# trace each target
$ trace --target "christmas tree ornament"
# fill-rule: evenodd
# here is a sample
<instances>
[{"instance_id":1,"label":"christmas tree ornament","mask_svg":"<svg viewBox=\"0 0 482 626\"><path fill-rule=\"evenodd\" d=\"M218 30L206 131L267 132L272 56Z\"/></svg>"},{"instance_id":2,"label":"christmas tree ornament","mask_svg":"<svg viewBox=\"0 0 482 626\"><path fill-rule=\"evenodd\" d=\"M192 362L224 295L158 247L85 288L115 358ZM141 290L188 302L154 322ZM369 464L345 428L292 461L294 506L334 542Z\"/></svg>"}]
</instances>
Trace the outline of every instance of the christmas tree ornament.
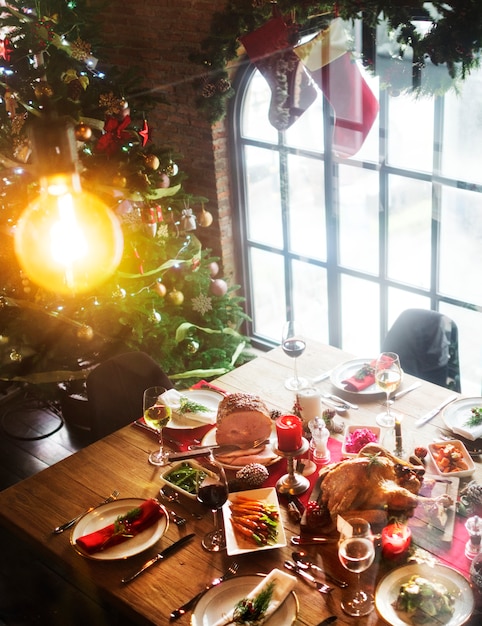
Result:
<instances>
[{"instance_id":1,"label":"christmas tree ornament","mask_svg":"<svg viewBox=\"0 0 482 626\"><path fill-rule=\"evenodd\" d=\"M186 351L189 355L193 355L197 353L199 349L200 345L196 340L192 339L190 339L190 340L186 342Z\"/></svg>"},{"instance_id":2,"label":"christmas tree ornament","mask_svg":"<svg viewBox=\"0 0 482 626\"><path fill-rule=\"evenodd\" d=\"M154 308L153 308L149 316L149 321L150 321L157 324L158 323L160 323L162 318L160 313Z\"/></svg>"},{"instance_id":3,"label":"christmas tree ornament","mask_svg":"<svg viewBox=\"0 0 482 626\"><path fill-rule=\"evenodd\" d=\"M210 277L213 278L219 273L219 266L217 262L213 261L208 266Z\"/></svg>"},{"instance_id":4,"label":"christmas tree ornament","mask_svg":"<svg viewBox=\"0 0 482 626\"><path fill-rule=\"evenodd\" d=\"M34 86L34 91L35 97L39 100L45 100L49 99L53 96L54 92L52 86L46 81L40 81Z\"/></svg>"},{"instance_id":5,"label":"christmas tree ornament","mask_svg":"<svg viewBox=\"0 0 482 626\"><path fill-rule=\"evenodd\" d=\"M203 204L201 211L201 213L198 219L198 223L199 223L201 227L210 227L213 222L213 217L211 213L205 210L204 205Z\"/></svg>"},{"instance_id":6,"label":"christmas tree ornament","mask_svg":"<svg viewBox=\"0 0 482 626\"><path fill-rule=\"evenodd\" d=\"M84 141L82 142L89 141L92 137L92 128L88 125L84 123L80 123L75 126L75 137L77 141Z\"/></svg>"},{"instance_id":7,"label":"christmas tree ornament","mask_svg":"<svg viewBox=\"0 0 482 626\"><path fill-rule=\"evenodd\" d=\"M165 169L165 173L170 177L176 176L178 173L179 169L177 165L170 159L168 164Z\"/></svg>"},{"instance_id":8,"label":"christmas tree ornament","mask_svg":"<svg viewBox=\"0 0 482 626\"><path fill-rule=\"evenodd\" d=\"M126 290L118 285L117 285L116 289L112 292L112 298L117 299L121 300L125 299L127 294Z\"/></svg>"},{"instance_id":9,"label":"christmas tree ornament","mask_svg":"<svg viewBox=\"0 0 482 626\"><path fill-rule=\"evenodd\" d=\"M159 280L157 281L156 281L153 287L153 289L159 296L163 298L166 296L167 290L166 286Z\"/></svg>"},{"instance_id":10,"label":"christmas tree ornament","mask_svg":"<svg viewBox=\"0 0 482 626\"><path fill-rule=\"evenodd\" d=\"M297 27L291 22L278 14L255 31L239 37L249 57L266 80L271 90L272 96L268 116L271 125L279 131L288 129L311 105L317 99L317 91L312 79L293 50L293 44L298 42Z\"/></svg>"},{"instance_id":11,"label":"christmas tree ornament","mask_svg":"<svg viewBox=\"0 0 482 626\"><path fill-rule=\"evenodd\" d=\"M335 121L333 140L333 151L344 158L352 156L360 150L378 114L379 107L377 99L366 82L358 66L348 49L348 39L341 19L337 18L332 21L329 27L307 43L296 48L295 53L301 60L334 109Z\"/></svg>"},{"instance_id":12,"label":"christmas tree ornament","mask_svg":"<svg viewBox=\"0 0 482 626\"><path fill-rule=\"evenodd\" d=\"M118 173L113 177L112 182L113 186L116 187L123 189L126 188L127 184L127 180L126 176L125 176L120 173Z\"/></svg>"},{"instance_id":13,"label":"christmas tree ornament","mask_svg":"<svg viewBox=\"0 0 482 626\"><path fill-rule=\"evenodd\" d=\"M228 290L228 286L226 282L222 279L213 279L210 284L210 291L213 295L221 297L226 294Z\"/></svg>"},{"instance_id":14,"label":"christmas tree ornament","mask_svg":"<svg viewBox=\"0 0 482 626\"><path fill-rule=\"evenodd\" d=\"M265 466L258 463L250 463L239 470L236 474L236 478L246 484L250 488L257 488L264 484L264 483L269 477L269 471Z\"/></svg>"},{"instance_id":15,"label":"christmas tree ornament","mask_svg":"<svg viewBox=\"0 0 482 626\"><path fill-rule=\"evenodd\" d=\"M170 179L166 172L162 172L159 177L159 181L158 184L159 188L169 188L170 184Z\"/></svg>"},{"instance_id":16,"label":"christmas tree ornament","mask_svg":"<svg viewBox=\"0 0 482 626\"><path fill-rule=\"evenodd\" d=\"M140 136L142 140L142 145L144 148L148 141L149 137L149 129L147 121L144 118L143 123L143 127L138 133Z\"/></svg>"},{"instance_id":17,"label":"christmas tree ornament","mask_svg":"<svg viewBox=\"0 0 482 626\"><path fill-rule=\"evenodd\" d=\"M9 354L10 361L18 363L22 361L23 358L20 352L19 353L16 349L12 349Z\"/></svg>"},{"instance_id":18,"label":"christmas tree ornament","mask_svg":"<svg viewBox=\"0 0 482 626\"><path fill-rule=\"evenodd\" d=\"M82 324L77 330L76 335L78 339L82 341L89 342L94 338L94 332L92 327L87 324Z\"/></svg>"},{"instance_id":19,"label":"christmas tree ornament","mask_svg":"<svg viewBox=\"0 0 482 626\"><path fill-rule=\"evenodd\" d=\"M145 166L152 170L155 171L160 167L160 161L158 157L156 155L151 153L152 154L146 154L144 157Z\"/></svg>"},{"instance_id":20,"label":"christmas tree ornament","mask_svg":"<svg viewBox=\"0 0 482 626\"><path fill-rule=\"evenodd\" d=\"M187 232L191 231L196 230L196 219L194 215L191 208L186 208L182 210L181 223L181 229Z\"/></svg>"},{"instance_id":21,"label":"christmas tree ornament","mask_svg":"<svg viewBox=\"0 0 482 626\"><path fill-rule=\"evenodd\" d=\"M174 288L173 290L168 293L167 293L166 297L167 299L172 305L176 306L180 306L183 304L184 300L184 294L180 291Z\"/></svg>"}]
</instances>

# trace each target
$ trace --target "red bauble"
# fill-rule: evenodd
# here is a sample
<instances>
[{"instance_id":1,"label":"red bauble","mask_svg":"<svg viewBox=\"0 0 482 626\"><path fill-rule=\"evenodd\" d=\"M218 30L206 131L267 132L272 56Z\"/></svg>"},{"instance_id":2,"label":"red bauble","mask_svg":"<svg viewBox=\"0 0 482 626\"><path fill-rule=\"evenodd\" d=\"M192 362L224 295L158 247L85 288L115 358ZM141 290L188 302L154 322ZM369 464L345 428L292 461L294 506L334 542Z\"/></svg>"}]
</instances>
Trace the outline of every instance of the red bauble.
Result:
<instances>
[{"instance_id":1,"label":"red bauble","mask_svg":"<svg viewBox=\"0 0 482 626\"><path fill-rule=\"evenodd\" d=\"M210 287L210 291L213 295L218 296L223 296L227 293L228 287L227 283L224 280L220 279L216 279L211 281Z\"/></svg>"}]
</instances>

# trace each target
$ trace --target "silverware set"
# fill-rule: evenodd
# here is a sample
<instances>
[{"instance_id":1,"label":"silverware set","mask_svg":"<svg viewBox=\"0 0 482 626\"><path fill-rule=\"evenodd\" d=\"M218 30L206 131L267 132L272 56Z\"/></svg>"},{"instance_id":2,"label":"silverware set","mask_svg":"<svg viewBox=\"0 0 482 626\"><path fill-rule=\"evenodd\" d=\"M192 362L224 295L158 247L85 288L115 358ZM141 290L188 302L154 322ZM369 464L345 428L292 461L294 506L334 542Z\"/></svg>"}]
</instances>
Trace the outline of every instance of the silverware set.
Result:
<instances>
[{"instance_id":1,"label":"silverware set","mask_svg":"<svg viewBox=\"0 0 482 626\"><path fill-rule=\"evenodd\" d=\"M197 513L189 508L181 499L178 492L165 486L160 489L160 496L168 502L173 502L179 505L185 510L193 517L197 519L202 519L203 517L201 514Z\"/></svg>"},{"instance_id":2,"label":"silverware set","mask_svg":"<svg viewBox=\"0 0 482 626\"><path fill-rule=\"evenodd\" d=\"M295 573L306 581L314 584L318 592L322 594L328 594L332 592L334 588L327 584L319 581L313 576L293 562L288 560L287 559L284 563L285 568Z\"/></svg>"}]
</instances>

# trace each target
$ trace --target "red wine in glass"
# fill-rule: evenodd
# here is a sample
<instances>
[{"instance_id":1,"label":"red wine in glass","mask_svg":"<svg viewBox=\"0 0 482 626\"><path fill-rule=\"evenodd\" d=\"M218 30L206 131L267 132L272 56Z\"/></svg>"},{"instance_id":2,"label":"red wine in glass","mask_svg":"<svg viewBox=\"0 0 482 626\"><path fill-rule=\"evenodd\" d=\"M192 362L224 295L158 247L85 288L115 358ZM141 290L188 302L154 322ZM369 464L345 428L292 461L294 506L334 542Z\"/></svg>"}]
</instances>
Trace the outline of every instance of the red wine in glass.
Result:
<instances>
[{"instance_id":1,"label":"red wine in glass","mask_svg":"<svg viewBox=\"0 0 482 626\"><path fill-rule=\"evenodd\" d=\"M286 355L291 357L296 358L302 355L306 347L306 342L300 339L288 339L282 343L282 348Z\"/></svg>"},{"instance_id":2,"label":"red wine in glass","mask_svg":"<svg viewBox=\"0 0 482 626\"><path fill-rule=\"evenodd\" d=\"M211 484L199 488L197 495L198 500L207 506L212 510L219 510L227 500L228 494L226 486L221 484Z\"/></svg>"},{"instance_id":3,"label":"red wine in glass","mask_svg":"<svg viewBox=\"0 0 482 626\"><path fill-rule=\"evenodd\" d=\"M222 526L219 519L219 511L227 500L228 496L228 483L224 469L220 463L216 461L211 451L209 457L203 459L201 463L205 471L204 475L197 485L197 499L204 505L210 508L213 514L215 529L205 535L202 541L203 548L211 552L217 552L225 549L226 545L224 533Z\"/></svg>"},{"instance_id":4,"label":"red wine in glass","mask_svg":"<svg viewBox=\"0 0 482 626\"><path fill-rule=\"evenodd\" d=\"M307 380L298 376L297 369L297 358L302 355L306 347L306 342L301 332L299 324L294 321L287 321L283 327L281 347L286 355L294 359L294 376L285 381L285 387L293 391L297 391L307 386L308 382Z\"/></svg>"}]
</instances>

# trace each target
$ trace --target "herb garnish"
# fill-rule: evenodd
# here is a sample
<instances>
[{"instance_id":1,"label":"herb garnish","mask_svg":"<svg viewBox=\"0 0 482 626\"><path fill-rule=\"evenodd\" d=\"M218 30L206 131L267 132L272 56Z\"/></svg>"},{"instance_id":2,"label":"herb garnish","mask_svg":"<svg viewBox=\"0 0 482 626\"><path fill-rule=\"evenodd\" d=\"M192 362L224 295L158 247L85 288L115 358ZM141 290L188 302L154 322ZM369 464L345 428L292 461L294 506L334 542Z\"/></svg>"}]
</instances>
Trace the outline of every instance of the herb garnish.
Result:
<instances>
[{"instance_id":1,"label":"herb garnish","mask_svg":"<svg viewBox=\"0 0 482 626\"><path fill-rule=\"evenodd\" d=\"M235 624L254 624L263 617L270 603L274 589L275 583L271 582L253 599L244 598L236 604L234 611L232 623Z\"/></svg>"},{"instance_id":2,"label":"herb garnish","mask_svg":"<svg viewBox=\"0 0 482 626\"><path fill-rule=\"evenodd\" d=\"M365 364L356 372L355 376L354 376L356 380L362 380L366 378L367 376L371 376L374 375L374 367L370 366L369 364Z\"/></svg>"},{"instance_id":3,"label":"herb garnish","mask_svg":"<svg viewBox=\"0 0 482 626\"><path fill-rule=\"evenodd\" d=\"M473 407L471 410L471 415L467 421L465 422L465 426L473 427L478 426L482 424L482 407Z\"/></svg>"},{"instance_id":4,"label":"herb garnish","mask_svg":"<svg viewBox=\"0 0 482 626\"><path fill-rule=\"evenodd\" d=\"M114 522L114 535L122 535L126 537L132 537L132 532L130 528L131 523L139 517L141 516L142 510L140 507L135 507L137 508L132 509L126 513L117 517Z\"/></svg>"},{"instance_id":5,"label":"herb garnish","mask_svg":"<svg viewBox=\"0 0 482 626\"><path fill-rule=\"evenodd\" d=\"M184 396L181 396L180 401L180 406L178 412L182 414L190 412L209 412L209 408L203 405L197 403L191 400Z\"/></svg>"}]
</instances>

